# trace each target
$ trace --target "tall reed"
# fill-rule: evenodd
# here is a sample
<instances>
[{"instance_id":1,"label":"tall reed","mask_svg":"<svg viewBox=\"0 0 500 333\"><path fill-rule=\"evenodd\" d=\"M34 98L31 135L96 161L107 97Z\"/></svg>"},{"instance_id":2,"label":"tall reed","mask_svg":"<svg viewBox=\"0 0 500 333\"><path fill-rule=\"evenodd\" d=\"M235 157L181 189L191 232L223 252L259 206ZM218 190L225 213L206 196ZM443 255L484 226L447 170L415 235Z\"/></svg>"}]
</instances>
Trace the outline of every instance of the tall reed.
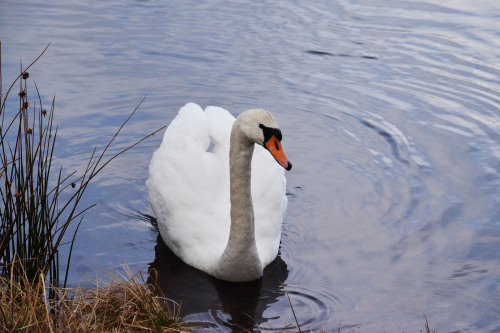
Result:
<instances>
[{"instance_id":1,"label":"tall reed","mask_svg":"<svg viewBox=\"0 0 500 333\"><path fill-rule=\"evenodd\" d=\"M75 171L64 176L62 166L57 169L53 166L53 160L57 131L54 125L54 98L48 109L43 105L38 88L35 82L36 98L31 103L28 93L29 68L47 51L48 45L38 57L25 69L21 68L20 74L2 97L0 108L0 192L1 196L0 213L0 268L3 276L12 276L19 282L27 281L37 284L42 276L50 286L66 286L73 244L84 212L93 206L78 209L80 202L90 181L112 160L160 130L154 132L115 155L105 158L106 153L122 129L142 103L144 98L119 128L99 155L96 148L91 153L83 175L77 176ZM60 250L65 241L69 248L66 257L66 271L62 280L59 269L61 257ZM19 85L17 111L6 110L14 103L8 103L16 84ZM76 223L75 232L67 238L66 233L71 223ZM51 298L56 294L51 290Z\"/></svg>"},{"instance_id":2,"label":"tall reed","mask_svg":"<svg viewBox=\"0 0 500 333\"><path fill-rule=\"evenodd\" d=\"M3 99L0 109L0 156L2 183L0 190L2 201L0 208L0 254L3 275L8 274L11 267L18 267L19 271L14 272L14 276L24 275L31 281L36 280L39 272L49 277L51 283L59 283L59 253L58 249L68 225L74 217L75 206L65 222L60 223L60 217L64 210L58 208L58 197L65 188L60 169L55 188L50 188L50 177L57 130L53 128L53 120L54 102L48 111L44 108L37 88L38 101L31 106L28 97L28 81L29 73L21 68L21 73L10 87ZM7 102L15 83L19 83L18 111L7 115ZM11 265L16 258L20 265Z\"/></svg>"}]
</instances>

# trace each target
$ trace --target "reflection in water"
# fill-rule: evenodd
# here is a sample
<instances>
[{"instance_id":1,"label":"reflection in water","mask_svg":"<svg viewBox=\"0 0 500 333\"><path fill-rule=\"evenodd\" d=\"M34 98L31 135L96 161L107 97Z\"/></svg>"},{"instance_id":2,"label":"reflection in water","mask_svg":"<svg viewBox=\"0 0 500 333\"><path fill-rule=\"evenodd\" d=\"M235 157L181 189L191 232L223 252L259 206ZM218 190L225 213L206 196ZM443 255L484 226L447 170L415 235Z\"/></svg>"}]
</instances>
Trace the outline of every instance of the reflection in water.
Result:
<instances>
[{"instance_id":1,"label":"reflection in water","mask_svg":"<svg viewBox=\"0 0 500 333\"><path fill-rule=\"evenodd\" d=\"M193 324L202 326L213 325L214 320L220 324L229 328L234 332L251 330L267 322L263 312L285 294L282 286L288 275L287 265L279 256L266 268L262 279L247 283L234 283L218 280L201 271L190 266L181 261L164 243L158 234L155 250L155 260L150 264L148 282L156 281L157 286L166 297L181 305L180 310L184 317L200 314L201 316L209 312L215 317L221 311L229 316L221 316L212 319L210 324L198 316Z\"/></svg>"}]
</instances>

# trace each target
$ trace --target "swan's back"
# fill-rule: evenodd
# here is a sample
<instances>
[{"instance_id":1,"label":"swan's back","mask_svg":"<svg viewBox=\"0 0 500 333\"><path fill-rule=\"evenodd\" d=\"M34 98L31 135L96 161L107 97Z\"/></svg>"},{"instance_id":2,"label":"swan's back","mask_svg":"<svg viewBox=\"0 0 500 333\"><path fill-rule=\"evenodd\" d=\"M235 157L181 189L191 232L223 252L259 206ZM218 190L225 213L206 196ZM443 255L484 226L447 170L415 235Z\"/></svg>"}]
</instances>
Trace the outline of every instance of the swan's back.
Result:
<instances>
[{"instance_id":1,"label":"swan's back","mask_svg":"<svg viewBox=\"0 0 500 333\"><path fill-rule=\"evenodd\" d=\"M154 153L150 164L147 184L150 204L157 218L161 236L169 248L180 258L188 264L210 273L216 262L223 252L227 244L230 226L229 171L229 146L231 129L235 118L226 110L216 107L207 107L204 112L198 105L191 103L183 107L167 129L159 149ZM256 145L252 163L252 194L254 207L256 239L257 247L261 261L264 266L271 262L277 255L281 231L281 223L287 202L285 192L285 180L283 168L276 163L271 155L260 146Z\"/></svg>"}]
</instances>

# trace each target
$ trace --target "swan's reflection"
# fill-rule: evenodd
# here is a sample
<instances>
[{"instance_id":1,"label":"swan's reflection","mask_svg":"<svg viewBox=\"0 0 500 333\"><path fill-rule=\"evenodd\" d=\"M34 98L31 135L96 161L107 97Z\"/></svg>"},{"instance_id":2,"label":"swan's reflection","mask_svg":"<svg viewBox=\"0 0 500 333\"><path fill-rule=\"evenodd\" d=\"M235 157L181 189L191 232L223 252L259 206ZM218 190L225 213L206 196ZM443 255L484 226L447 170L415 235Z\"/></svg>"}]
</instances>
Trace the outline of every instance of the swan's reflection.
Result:
<instances>
[{"instance_id":1,"label":"swan's reflection","mask_svg":"<svg viewBox=\"0 0 500 333\"><path fill-rule=\"evenodd\" d=\"M221 310L231 318L213 324L224 325L234 332L249 331L265 323L268 319L264 317L264 311L272 304L276 302L284 293L282 286L288 275L287 264L278 256L264 271L263 278L257 281L246 283L232 283L219 280L212 277L201 271L189 266L176 257L158 235L155 250L155 260L150 264L148 281L154 285L154 281L164 295L181 305L181 315L214 313Z\"/></svg>"}]
</instances>

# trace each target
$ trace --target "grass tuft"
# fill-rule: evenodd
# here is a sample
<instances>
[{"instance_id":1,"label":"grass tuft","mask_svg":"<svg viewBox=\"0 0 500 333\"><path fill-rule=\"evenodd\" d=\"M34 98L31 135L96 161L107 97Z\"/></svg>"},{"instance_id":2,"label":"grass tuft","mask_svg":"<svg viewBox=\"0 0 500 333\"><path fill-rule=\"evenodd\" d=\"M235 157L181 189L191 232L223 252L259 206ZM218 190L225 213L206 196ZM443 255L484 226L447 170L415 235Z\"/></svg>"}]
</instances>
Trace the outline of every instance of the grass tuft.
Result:
<instances>
[{"instance_id":1,"label":"grass tuft","mask_svg":"<svg viewBox=\"0 0 500 333\"><path fill-rule=\"evenodd\" d=\"M57 307L46 306L50 301L47 297L46 289L53 288L44 285L45 278L41 276L36 284L11 278L0 277L0 285L2 289L0 295L0 331L8 333L72 332L180 332L189 328L182 324L177 305L166 298L154 295L150 287L140 273L133 275L127 267L125 276L109 275L109 281L97 280L95 288L83 288L79 287L70 289L54 288L59 303Z\"/></svg>"}]
</instances>

